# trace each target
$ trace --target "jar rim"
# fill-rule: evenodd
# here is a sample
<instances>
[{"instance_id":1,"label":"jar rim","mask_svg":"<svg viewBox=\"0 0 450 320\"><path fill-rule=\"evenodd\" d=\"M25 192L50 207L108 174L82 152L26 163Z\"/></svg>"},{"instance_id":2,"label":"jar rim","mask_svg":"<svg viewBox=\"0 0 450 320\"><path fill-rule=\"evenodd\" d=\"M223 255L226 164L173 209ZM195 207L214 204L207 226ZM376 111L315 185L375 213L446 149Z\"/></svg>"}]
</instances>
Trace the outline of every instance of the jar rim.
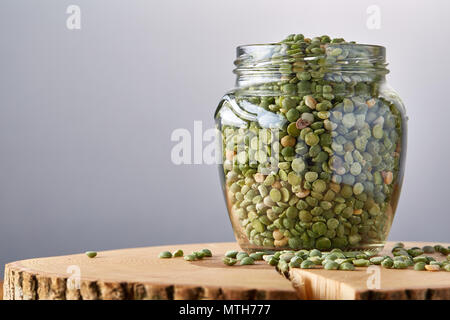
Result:
<instances>
[{"instance_id":1,"label":"jar rim","mask_svg":"<svg viewBox=\"0 0 450 320\"><path fill-rule=\"evenodd\" d=\"M342 42L344 43L340 43L326 44L327 45L335 45L344 46L348 45L361 48L371 48L386 49L386 47L381 45L371 44L358 43L346 42ZM239 45L235 49L254 47L261 47L266 46L270 47L281 46L285 44L291 44L291 42L284 42L280 43L255 43Z\"/></svg>"},{"instance_id":2,"label":"jar rim","mask_svg":"<svg viewBox=\"0 0 450 320\"><path fill-rule=\"evenodd\" d=\"M258 83L274 82L291 77L295 77L298 71L320 71L326 79L332 81L343 76L352 76L359 81L372 81L383 78L388 72L386 60L386 50L385 46L361 44L350 42L328 43L321 45L321 53L306 52L299 48L292 48L293 42L282 42L278 43L240 45L236 49L237 56L234 62L236 68L232 71L237 75L236 84L237 88Z\"/></svg>"}]
</instances>

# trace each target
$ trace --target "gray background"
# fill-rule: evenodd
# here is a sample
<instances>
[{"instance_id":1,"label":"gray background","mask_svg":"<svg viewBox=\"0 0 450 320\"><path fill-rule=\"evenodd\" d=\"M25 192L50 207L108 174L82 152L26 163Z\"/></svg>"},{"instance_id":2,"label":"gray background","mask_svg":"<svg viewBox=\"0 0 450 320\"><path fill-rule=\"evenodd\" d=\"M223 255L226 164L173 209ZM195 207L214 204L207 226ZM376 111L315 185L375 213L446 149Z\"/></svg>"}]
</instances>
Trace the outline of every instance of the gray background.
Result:
<instances>
[{"instance_id":1,"label":"gray background","mask_svg":"<svg viewBox=\"0 0 450 320\"><path fill-rule=\"evenodd\" d=\"M391 74L388 79L406 103L409 117L409 146L404 188L390 238L406 240L450 241L447 183L450 179L448 128L450 113L448 103L450 65L449 54L450 23L448 19L450 1L291 1L243 0L95 1L34 1L0 0L0 266L11 260L95 250L189 242L230 241L233 237L222 196L216 167L205 165L173 166L170 157L172 131L177 128L193 129L193 120L202 120L204 128L213 126L212 116L220 96L234 84L233 61L238 44L274 42L291 33L303 33L309 36L328 34L360 42L386 45ZM82 12L82 30L71 31L66 28L66 9L69 4L79 4ZM375 3L381 7L381 30L370 30L366 27L367 7Z\"/></svg>"}]
</instances>

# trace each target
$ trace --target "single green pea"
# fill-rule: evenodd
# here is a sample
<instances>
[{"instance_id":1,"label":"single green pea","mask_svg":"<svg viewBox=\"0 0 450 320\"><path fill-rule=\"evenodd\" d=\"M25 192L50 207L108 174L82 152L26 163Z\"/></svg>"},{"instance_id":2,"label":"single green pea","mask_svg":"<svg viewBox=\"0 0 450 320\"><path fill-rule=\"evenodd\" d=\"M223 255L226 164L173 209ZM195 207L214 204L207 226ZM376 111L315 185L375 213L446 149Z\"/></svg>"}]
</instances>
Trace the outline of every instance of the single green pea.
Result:
<instances>
[{"instance_id":1,"label":"single green pea","mask_svg":"<svg viewBox=\"0 0 450 320\"><path fill-rule=\"evenodd\" d=\"M200 251L195 251L197 252L192 252L193 256L194 254L198 260L200 260L204 258L205 257L205 253L204 253Z\"/></svg>"},{"instance_id":2,"label":"single green pea","mask_svg":"<svg viewBox=\"0 0 450 320\"><path fill-rule=\"evenodd\" d=\"M305 173L305 180L312 183L313 182L318 179L318 173L316 172L309 172Z\"/></svg>"},{"instance_id":3,"label":"single green pea","mask_svg":"<svg viewBox=\"0 0 450 320\"><path fill-rule=\"evenodd\" d=\"M283 260L280 260L277 265L277 268L280 272L285 273L289 271L289 263Z\"/></svg>"},{"instance_id":4,"label":"single green pea","mask_svg":"<svg viewBox=\"0 0 450 320\"><path fill-rule=\"evenodd\" d=\"M282 252L280 251L278 251L274 253L273 256L274 258L279 259L280 255L281 257Z\"/></svg>"},{"instance_id":5,"label":"single green pea","mask_svg":"<svg viewBox=\"0 0 450 320\"><path fill-rule=\"evenodd\" d=\"M393 256L409 256L409 254L406 250L400 249L392 252Z\"/></svg>"},{"instance_id":6,"label":"single green pea","mask_svg":"<svg viewBox=\"0 0 450 320\"><path fill-rule=\"evenodd\" d=\"M292 108L294 109L290 109L286 114L286 117L288 121L293 122L297 121L297 120L300 116L300 112L296 109Z\"/></svg>"},{"instance_id":7,"label":"single green pea","mask_svg":"<svg viewBox=\"0 0 450 320\"><path fill-rule=\"evenodd\" d=\"M297 78L300 80L310 80L311 78L311 76L309 72L299 72L301 73L297 73Z\"/></svg>"},{"instance_id":8,"label":"single green pea","mask_svg":"<svg viewBox=\"0 0 450 320\"><path fill-rule=\"evenodd\" d=\"M294 172L289 172L287 177L288 183L289 183L293 186L300 185L302 178Z\"/></svg>"},{"instance_id":9,"label":"single green pea","mask_svg":"<svg viewBox=\"0 0 450 320\"><path fill-rule=\"evenodd\" d=\"M370 261L369 259L370 263L371 263L375 265L382 265L380 264L384 261L385 257L372 257L371 259L370 257Z\"/></svg>"},{"instance_id":10,"label":"single green pea","mask_svg":"<svg viewBox=\"0 0 450 320\"><path fill-rule=\"evenodd\" d=\"M248 253L244 252L239 252L238 254L237 252L236 259L240 261L241 260L244 258L249 257Z\"/></svg>"},{"instance_id":11,"label":"single green pea","mask_svg":"<svg viewBox=\"0 0 450 320\"><path fill-rule=\"evenodd\" d=\"M231 251L227 251L225 254L225 257L233 258L237 258L236 257L238 253L238 251L232 250Z\"/></svg>"},{"instance_id":12,"label":"single green pea","mask_svg":"<svg viewBox=\"0 0 450 320\"><path fill-rule=\"evenodd\" d=\"M277 189L272 189L269 194L271 199L275 202L279 202L281 199L281 194L279 190Z\"/></svg>"},{"instance_id":13,"label":"single green pea","mask_svg":"<svg viewBox=\"0 0 450 320\"><path fill-rule=\"evenodd\" d=\"M294 171L295 172L299 173L306 169L306 165L303 159L299 158L296 158L292 161L291 166Z\"/></svg>"},{"instance_id":14,"label":"single green pea","mask_svg":"<svg viewBox=\"0 0 450 320\"><path fill-rule=\"evenodd\" d=\"M345 198L350 198L353 194L353 188L348 185L344 185L341 190L341 195Z\"/></svg>"},{"instance_id":15,"label":"single green pea","mask_svg":"<svg viewBox=\"0 0 450 320\"><path fill-rule=\"evenodd\" d=\"M212 257L212 252L208 249L202 249L201 252L203 253L204 257Z\"/></svg>"},{"instance_id":16,"label":"single green pea","mask_svg":"<svg viewBox=\"0 0 450 320\"><path fill-rule=\"evenodd\" d=\"M347 251L349 252L344 252L344 256L347 258L357 258L355 257L361 253L357 251Z\"/></svg>"},{"instance_id":17,"label":"single green pea","mask_svg":"<svg viewBox=\"0 0 450 320\"><path fill-rule=\"evenodd\" d=\"M305 249L300 249L302 250L298 250L295 254L295 255L304 258L302 259L306 259L309 255L310 251Z\"/></svg>"},{"instance_id":18,"label":"single green pea","mask_svg":"<svg viewBox=\"0 0 450 320\"><path fill-rule=\"evenodd\" d=\"M415 257L423 254L425 252L421 249L417 248L418 249L411 249L407 250L408 254L413 257Z\"/></svg>"},{"instance_id":19,"label":"single green pea","mask_svg":"<svg viewBox=\"0 0 450 320\"><path fill-rule=\"evenodd\" d=\"M343 116L342 123L346 128L351 128L355 125L356 121L355 115L352 113L348 113Z\"/></svg>"},{"instance_id":20,"label":"single green pea","mask_svg":"<svg viewBox=\"0 0 450 320\"><path fill-rule=\"evenodd\" d=\"M417 256L419 257L414 257L413 260L414 263L422 262L427 263L428 261L427 257L423 256Z\"/></svg>"},{"instance_id":21,"label":"single green pea","mask_svg":"<svg viewBox=\"0 0 450 320\"><path fill-rule=\"evenodd\" d=\"M353 259L349 258L339 258L335 260L333 261L336 261L340 266L343 263L352 263Z\"/></svg>"},{"instance_id":22,"label":"single green pea","mask_svg":"<svg viewBox=\"0 0 450 320\"><path fill-rule=\"evenodd\" d=\"M264 254L262 258L264 261L269 262L269 261L273 256L273 254Z\"/></svg>"},{"instance_id":23,"label":"single green pea","mask_svg":"<svg viewBox=\"0 0 450 320\"><path fill-rule=\"evenodd\" d=\"M398 269L404 269L408 268L408 263L404 261L398 260L393 262L393 268Z\"/></svg>"},{"instance_id":24,"label":"single green pea","mask_svg":"<svg viewBox=\"0 0 450 320\"><path fill-rule=\"evenodd\" d=\"M364 255L365 253L366 257L371 258L376 256L377 254L377 252L375 251L366 250L368 251L364 251Z\"/></svg>"},{"instance_id":25,"label":"single green pea","mask_svg":"<svg viewBox=\"0 0 450 320\"><path fill-rule=\"evenodd\" d=\"M298 209L295 207L289 207L286 211L286 216L291 219L295 219L298 215Z\"/></svg>"},{"instance_id":26,"label":"single green pea","mask_svg":"<svg viewBox=\"0 0 450 320\"><path fill-rule=\"evenodd\" d=\"M296 100L289 97L286 97L284 100L283 98L282 107L286 109L290 109L295 107L297 103Z\"/></svg>"},{"instance_id":27,"label":"single green pea","mask_svg":"<svg viewBox=\"0 0 450 320\"><path fill-rule=\"evenodd\" d=\"M355 259L354 261L353 259L353 264L357 267L368 267L370 265L370 261L365 259Z\"/></svg>"},{"instance_id":28,"label":"single green pea","mask_svg":"<svg viewBox=\"0 0 450 320\"><path fill-rule=\"evenodd\" d=\"M289 124L287 128L287 132L290 136L294 137L298 137L300 135L300 131L297 127L295 122L293 122Z\"/></svg>"},{"instance_id":29,"label":"single green pea","mask_svg":"<svg viewBox=\"0 0 450 320\"><path fill-rule=\"evenodd\" d=\"M301 264L303 261L303 259L302 258L298 256L294 256L290 261L289 263L289 267L294 268L300 268Z\"/></svg>"},{"instance_id":30,"label":"single green pea","mask_svg":"<svg viewBox=\"0 0 450 320\"><path fill-rule=\"evenodd\" d=\"M394 254L393 260L396 261L404 261L408 259L409 259L409 255L407 254L405 255L397 255L395 256Z\"/></svg>"},{"instance_id":31,"label":"single green pea","mask_svg":"<svg viewBox=\"0 0 450 320\"><path fill-rule=\"evenodd\" d=\"M234 258L230 257L224 257L222 260L224 264L228 266L232 266L236 264L238 260Z\"/></svg>"},{"instance_id":32,"label":"single green pea","mask_svg":"<svg viewBox=\"0 0 450 320\"><path fill-rule=\"evenodd\" d=\"M283 93L289 94L293 94L296 90L296 86L293 84L289 83L284 85L281 87Z\"/></svg>"},{"instance_id":33,"label":"single green pea","mask_svg":"<svg viewBox=\"0 0 450 320\"><path fill-rule=\"evenodd\" d=\"M370 258L364 253L361 252L359 253L354 257L357 259L364 259L368 260Z\"/></svg>"},{"instance_id":34,"label":"single green pea","mask_svg":"<svg viewBox=\"0 0 450 320\"><path fill-rule=\"evenodd\" d=\"M280 255L279 260L284 260L282 261L290 262L290 260L294 257L294 253L284 253Z\"/></svg>"},{"instance_id":35,"label":"single green pea","mask_svg":"<svg viewBox=\"0 0 450 320\"><path fill-rule=\"evenodd\" d=\"M270 186L275 182L275 178L274 175L270 174L272 175L268 175L265 179L263 183L264 186Z\"/></svg>"},{"instance_id":36,"label":"single green pea","mask_svg":"<svg viewBox=\"0 0 450 320\"><path fill-rule=\"evenodd\" d=\"M193 261L197 260L197 256L194 254L191 254L184 256L184 260L189 261Z\"/></svg>"},{"instance_id":37,"label":"single green pea","mask_svg":"<svg viewBox=\"0 0 450 320\"><path fill-rule=\"evenodd\" d=\"M432 246L424 246L422 249L424 253L434 253L435 251L434 247Z\"/></svg>"},{"instance_id":38,"label":"single green pea","mask_svg":"<svg viewBox=\"0 0 450 320\"><path fill-rule=\"evenodd\" d=\"M86 251L85 253L89 258L93 258L97 256L97 252L93 251ZM160 253L160 257L161 259L161 254L163 253Z\"/></svg>"},{"instance_id":39,"label":"single green pea","mask_svg":"<svg viewBox=\"0 0 450 320\"><path fill-rule=\"evenodd\" d=\"M251 253L249 256L256 261L263 260L263 256L265 255L265 252L254 252L256 253Z\"/></svg>"},{"instance_id":40,"label":"single green pea","mask_svg":"<svg viewBox=\"0 0 450 320\"><path fill-rule=\"evenodd\" d=\"M272 256L268 262L268 264L272 266L276 266L278 264L279 260L280 259L278 259L273 256L273 258Z\"/></svg>"},{"instance_id":41,"label":"single green pea","mask_svg":"<svg viewBox=\"0 0 450 320\"><path fill-rule=\"evenodd\" d=\"M340 256L339 253L335 252L331 253L326 255L326 259L334 261L339 258L343 258L343 256Z\"/></svg>"},{"instance_id":42,"label":"single green pea","mask_svg":"<svg viewBox=\"0 0 450 320\"><path fill-rule=\"evenodd\" d=\"M349 262L345 262L343 263L339 266L339 270L351 271L355 270L355 266L353 265L354 264Z\"/></svg>"},{"instance_id":43,"label":"single green pea","mask_svg":"<svg viewBox=\"0 0 450 320\"><path fill-rule=\"evenodd\" d=\"M182 257L184 254L183 250L179 249L177 250L173 253L173 257Z\"/></svg>"},{"instance_id":44,"label":"single green pea","mask_svg":"<svg viewBox=\"0 0 450 320\"><path fill-rule=\"evenodd\" d=\"M332 260L330 260L326 262L324 266L324 269L329 270L337 270L339 268L339 264L336 262Z\"/></svg>"},{"instance_id":45,"label":"single green pea","mask_svg":"<svg viewBox=\"0 0 450 320\"><path fill-rule=\"evenodd\" d=\"M291 237L290 239L289 237L288 243L289 247L293 249L299 249L297 248L301 247L302 243L301 239L295 237ZM290 232L294 234L295 234L296 231L291 230ZM298 235L298 232L297 233Z\"/></svg>"},{"instance_id":46,"label":"single green pea","mask_svg":"<svg viewBox=\"0 0 450 320\"><path fill-rule=\"evenodd\" d=\"M172 258L172 253L168 251L164 251L159 254L159 258Z\"/></svg>"},{"instance_id":47,"label":"single green pea","mask_svg":"<svg viewBox=\"0 0 450 320\"><path fill-rule=\"evenodd\" d=\"M382 267L385 268L389 269L393 267L394 263L393 259L387 258L383 260L381 264Z\"/></svg>"},{"instance_id":48,"label":"single green pea","mask_svg":"<svg viewBox=\"0 0 450 320\"><path fill-rule=\"evenodd\" d=\"M316 247L321 250L326 250L331 248L332 244L331 240L329 238L325 237L321 237L317 239L316 243Z\"/></svg>"},{"instance_id":49,"label":"single green pea","mask_svg":"<svg viewBox=\"0 0 450 320\"><path fill-rule=\"evenodd\" d=\"M319 235L324 235L326 233L327 229L327 225L325 223L321 222L317 222L312 225L312 231Z\"/></svg>"},{"instance_id":50,"label":"single green pea","mask_svg":"<svg viewBox=\"0 0 450 320\"><path fill-rule=\"evenodd\" d=\"M313 261L307 260L305 260L301 263L300 268L303 269L310 269L314 268L315 263L311 262Z\"/></svg>"},{"instance_id":51,"label":"single green pea","mask_svg":"<svg viewBox=\"0 0 450 320\"><path fill-rule=\"evenodd\" d=\"M322 257L316 256L312 256L314 257L310 257L307 259L316 265L321 265L324 259Z\"/></svg>"},{"instance_id":52,"label":"single green pea","mask_svg":"<svg viewBox=\"0 0 450 320\"><path fill-rule=\"evenodd\" d=\"M439 246L437 251L444 255L446 255L450 254L450 248L446 248L442 246Z\"/></svg>"},{"instance_id":53,"label":"single green pea","mask_svg":"<svg viewBox=\"0 0 450 320\"><path fill-rule=\"evenodd\" d=\"M321 251L320 251L316 249L312 249L309 253L309 257L314 257L316 256L321 257L322 255Z\"/></svg>"},{"instance_id":54,"label":"single green pea","mask_svg":"<svg viewBox=\"0 0 450 320\"><path fill-rule=\"evenodd\" d=\"M327 187L326 182L320 179L315 181L312 184L313 190L319 193L323 193L326 189Z\"/></svg>"},{"instance_id":55,"label":"single green pea","mask_svg":"<svg viewBox=\"0 0 450 320\"><path fill-rule=\"evenodd\" d=\"M418 262L414 264L414 270L418 271L422 271L425 270L426 263L424 262Z\"/></svg>"},{"instance_id":56,"label":"single green pea","mask_svg":"<svg viewBox=\"0 0 450 320\"><path fill-rule=\"evenodd\" d=\"M248 257L243 257L240 261L240 265L251 265L255 264L253 259L252 258L247 256Z\"/></svg>"},{"instance_id":57,"label":"single green pea","mask_svg":"<svg viewBox=\"0 0 450 320\"><path fill-rule=\"evenodd\" d=\"M306 134L305 139L306 144L310 146L313 146L318 144L320 140L318 136L314 133L310 132L311 133Z\"/></svg>"}]
</instances>

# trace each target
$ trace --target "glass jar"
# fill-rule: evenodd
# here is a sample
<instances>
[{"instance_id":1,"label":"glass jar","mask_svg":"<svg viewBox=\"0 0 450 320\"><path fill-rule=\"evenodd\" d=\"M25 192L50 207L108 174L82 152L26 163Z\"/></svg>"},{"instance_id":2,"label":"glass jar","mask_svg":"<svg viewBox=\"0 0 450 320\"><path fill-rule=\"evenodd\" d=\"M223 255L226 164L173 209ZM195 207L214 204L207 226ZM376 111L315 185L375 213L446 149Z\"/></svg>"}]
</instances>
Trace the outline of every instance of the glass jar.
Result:
<instances>
[{"instance_id":1,"label":"glass jar","mask_svg":"<svg viewBox=\"0 0 450 320\"><path fill-rule=\"evenodd\" d=\"M321 43L303 48L293 42L275 44L246 45L238 47L235 73L237 77L236 86L221 99L215 114L216 123L219 130L223 160L219 167L226 204L236 238L241 248L247 251L298 249L380 250L384 246L394 217L402 184L406 151L406 118L403 103L386 81L385 47L347 43Z\"/></svg>"}]
</instances>

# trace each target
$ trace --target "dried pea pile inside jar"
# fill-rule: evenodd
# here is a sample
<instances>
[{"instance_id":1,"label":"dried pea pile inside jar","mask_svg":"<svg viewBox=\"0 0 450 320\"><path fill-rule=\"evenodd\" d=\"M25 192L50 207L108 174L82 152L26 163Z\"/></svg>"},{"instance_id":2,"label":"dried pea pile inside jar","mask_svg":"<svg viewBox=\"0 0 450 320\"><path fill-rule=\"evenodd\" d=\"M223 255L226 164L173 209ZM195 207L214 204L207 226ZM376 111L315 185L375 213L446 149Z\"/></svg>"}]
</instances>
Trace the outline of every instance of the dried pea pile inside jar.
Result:
<instances>
[{"instance_id":1,"label":"dried pea pile inside jar","mask_svg":"<svg viewBox=\"0 0 450 320\"><path fill-rule=\"evenodd\" d=\"M372 59L371 48L324 36L310 39L298 34L289 36L271 50L266 50L263 57L255 55L247 60L260 61L276 80L255 82L234 92L233 101L244 110L258 114L259 121L247 121L244 127L221 123L223 149L225 192L232 222L241 246L248 250L271 249L368 249L382 247L389 231L398 198L400 175L400 155L402 151L402 115L397 106L378 93L386 72L384 61ZM264 119L273 119L268 114L278 116L278 125L269 122L262 126Z\"/></svg>"}]
</instances>

